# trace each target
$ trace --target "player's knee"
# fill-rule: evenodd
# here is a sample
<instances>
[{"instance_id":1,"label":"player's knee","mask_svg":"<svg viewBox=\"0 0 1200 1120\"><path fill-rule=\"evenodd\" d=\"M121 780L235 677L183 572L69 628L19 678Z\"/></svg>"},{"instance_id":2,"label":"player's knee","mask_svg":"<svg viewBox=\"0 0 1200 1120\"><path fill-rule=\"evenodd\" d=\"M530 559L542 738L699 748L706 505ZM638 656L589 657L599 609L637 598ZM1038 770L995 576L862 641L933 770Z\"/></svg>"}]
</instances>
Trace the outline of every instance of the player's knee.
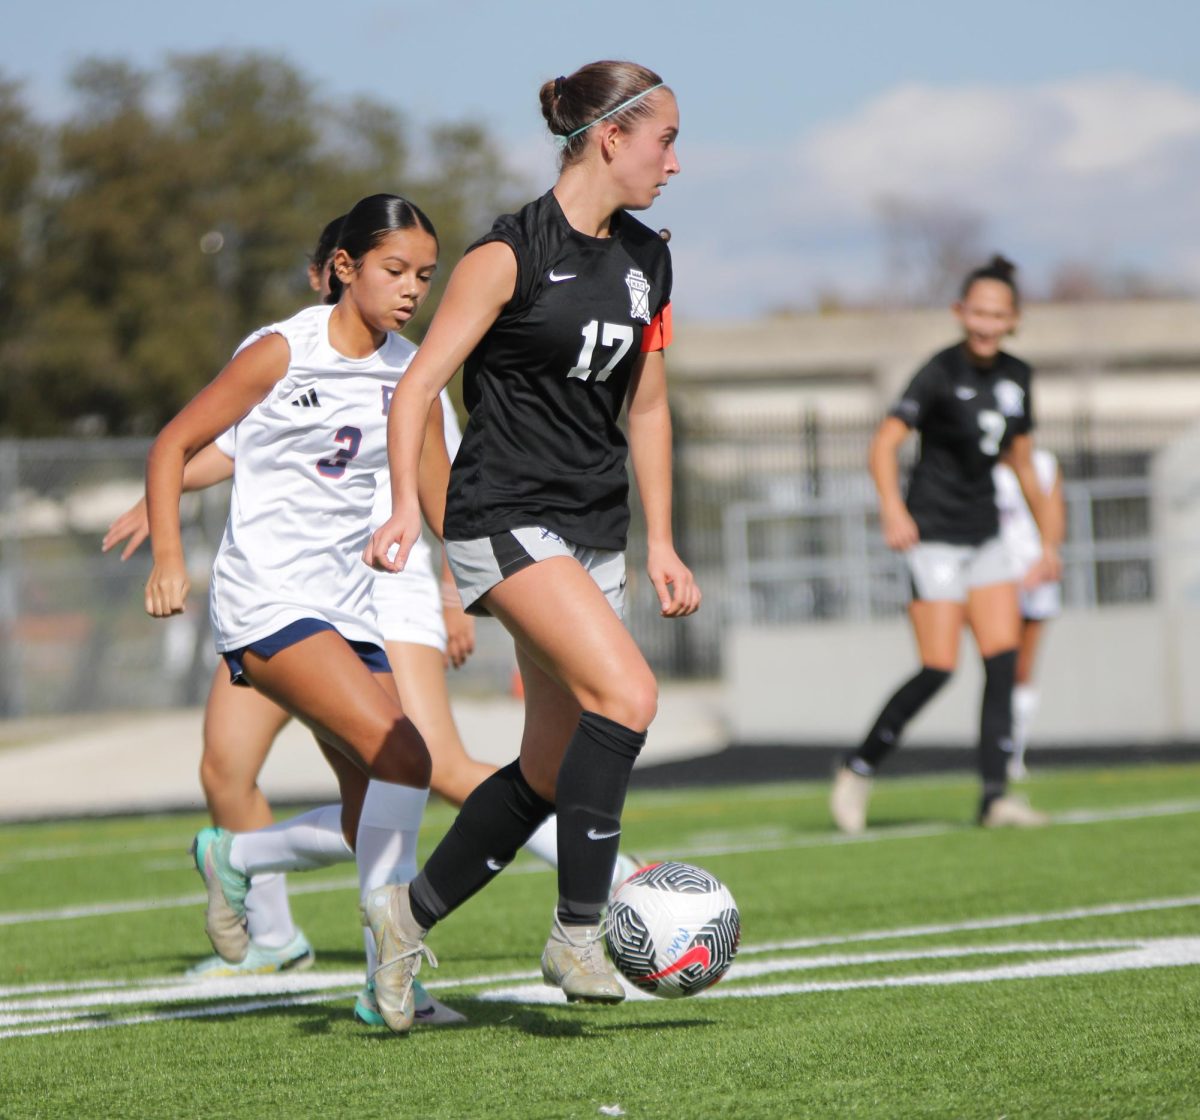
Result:
<instances>
[{"instance_id":1,"label":"player's knee","mask_svg":"<svg viewBox=\"0 0 1200 1120\"><path fill-rule=\"evenodd\" d=\"M647 669L644 673L633 675L600 699L596 706L591 709L625 727L638 731L645 731L653 721L657 713L658 701L658 687L652 672Z\"/></svg>"},{"instance_id":2,"label":"player's knee","mask_svg":"<svg viewBox=\"0 0 1200 1120\"><path fill-rule=\"evenodd\" d=\"M228 765L218 753L206 751L202 756L199 768L199 774L202 788L208 801L248 796L254 788L254 780L242 780L237 769Z\"/></svg>"},{"instance_id":3,"label":"player's knee","mask_svg":"<svg viewBox=\"0 0 1200 1120\"><path fill-rule=\"evenodd\" d=\"M952 677L955 666L943 667L923 665L916 679L918 688L930 698L944 687Z\"/></svg>"},{"instance_id":4,"label":"player's knee","mask_svg":"<svg viewBox=\"0 0 1200 1120\"><path fill-rule=\"evenodd\" d=\"M371 778L422 788L429 787L432 771L431 757L423 738L411 720L404 716L391 720L382 730L382 747L375 755L369 766Z\"/></svg>"}]
</instances>

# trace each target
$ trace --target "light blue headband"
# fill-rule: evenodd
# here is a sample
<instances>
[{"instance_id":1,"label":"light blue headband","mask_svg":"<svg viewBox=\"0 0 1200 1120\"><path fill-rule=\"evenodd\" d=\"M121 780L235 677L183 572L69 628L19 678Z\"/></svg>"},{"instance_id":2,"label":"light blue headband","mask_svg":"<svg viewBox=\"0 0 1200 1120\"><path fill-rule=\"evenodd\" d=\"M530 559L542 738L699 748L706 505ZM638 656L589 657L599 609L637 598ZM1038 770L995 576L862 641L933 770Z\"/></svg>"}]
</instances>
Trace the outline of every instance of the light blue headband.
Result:
<instances>
[{"instance_id":1,"label":"light blue headband","mask_svg":"<svg viewBox=\"0 0 1200 1120\"><path fill-rule=\"evenodd\" d=\"M583 133L595 125L616 114L639 101L653 91L661 87L664 83L660 82L651 86L623 102L589 123L565 135L558 135L554 137L558 150L563 150L573 138Z\"/></svg>"}]
</instances>

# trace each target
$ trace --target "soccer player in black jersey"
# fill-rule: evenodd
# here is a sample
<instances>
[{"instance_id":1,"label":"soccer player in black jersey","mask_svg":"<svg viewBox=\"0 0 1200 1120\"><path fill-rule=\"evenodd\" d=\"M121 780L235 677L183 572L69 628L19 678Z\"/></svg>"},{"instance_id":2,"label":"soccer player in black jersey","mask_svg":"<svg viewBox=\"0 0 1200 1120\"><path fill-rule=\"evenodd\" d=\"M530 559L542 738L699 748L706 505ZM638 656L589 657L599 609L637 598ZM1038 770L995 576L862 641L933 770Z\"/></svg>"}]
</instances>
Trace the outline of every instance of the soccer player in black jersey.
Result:
<instances>
[{"instance_id":1,"label":"soccer player in black jersey","mask_svg":"<svg viewBox=\"0 0 1200 1120\"><path fill-rule=\"evenodd\" d=\"M572 999L617 1003L625 993L603 954L600 919L610 887L629 775L657 708L657 681L621 619L628 510L625 459L631 453L647 522L650 578L665 618L688 616L699 607L700 589L674 550L671 528L671 433L662 350L670 340L671 259L665 241L626 212L648 208L678 167L674 146L680 118L674 96L655 73L629 62L595 62L541 87L542 112L562 151L560 175L553 189L514 215L502 216L457 266L419 354L399 384L389 414L394 516L374 537L366 559L395 569L420 530L415 484L426 413L455 370L465 362L465 399L470 415L450 480L445 527L446 549L467 610L495 615L513 635L525 688L525 728L518 759L483 782L467 800L450 831L409 886L380 889L368 897L364 912L379 944L378 1001L388 1022L405 1003L428 929L489 882L551 811L558 810L559 902L542 962L544 978ZM617 423L627 403L628 441Z\"/></svg>"},{"instance_id":2,"label":"soccer player in black jersey","mask_svg":"<svg viewBox=\"0 0 1200 1120\"><path fill-rule=\"evenodd\" d=\"M999 256L967 276L954 310L963 330L963 341L937 354L918 372L876 432L870 451L870 467L879 495L883 535L889 547L905 553L912 581L910 613L922 668L890 698L862 744L846 760L835 780L830 806L836 825L848 834L864 829L871 776L897 743L905 726L948 680L955 667L963 622L970 626L983 659L985 680L980 729L980 761L983 789L978 819L984 826L1033 826L1046 823L1046 817L1006 792L1008 753L1011 749L1011 703L1019 633L1018 574L1000 538L992 468L999 459L1012 466L1042 534L1040 577L1058 578L1061 517L1042 492L1032 461L1031 368L1000 348L1003 338L1017 327L1020 303L1011 263ZM921 434L921 452L904 499L900 490L897 452L914 429Z\"/></svg>"}]
</instances>

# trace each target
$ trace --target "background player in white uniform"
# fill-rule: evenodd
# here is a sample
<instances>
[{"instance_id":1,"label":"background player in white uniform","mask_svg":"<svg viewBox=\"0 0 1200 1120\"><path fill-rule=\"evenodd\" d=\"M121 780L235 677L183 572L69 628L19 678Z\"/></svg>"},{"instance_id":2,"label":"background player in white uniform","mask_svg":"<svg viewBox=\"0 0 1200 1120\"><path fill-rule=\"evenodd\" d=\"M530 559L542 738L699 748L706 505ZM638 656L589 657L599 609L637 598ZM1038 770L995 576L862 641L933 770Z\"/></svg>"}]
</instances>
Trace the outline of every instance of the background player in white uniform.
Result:
<instances>
[{"instance_id":1,"label":"background player in white uniform","mask_svg":"<svg viewBox=\"0 0 1200 1120\"><path fill-rule=\"evenodd\" d=\"M669 340L670 255L663 240L624 211L647 208L678 167L673 148L679 121L675 98L656 74L630 63L601 62L545 84L539 92L543 115L562 148L562 171L552 190L514 215L503 215L457 266L416 361L397 389L388 426L395 517L372 538L369 559L388 570L402 564L420 529L416 486L419 443L429 409L458 366L466 362L464 395L470 414L447 497L446 548L466 607L496 616L514 636L525 692L526 721L519 759L479 785L410 888L390 886L369 893L365 912L380 944L379 1006L388 1023L406 1001L427 929L490 881L553 810L559 814L559 902L542 962L544 978L572 998L615 1003L625 994L604 956L599 925L617 853L628 777L656 710L657 688L652 671L621 620L628 511L625 459L631 451L647 522L650 578L666 618L695 612L701 597L690 572L675 553L671 531L671 434L662 351ZM628 442L617 423L628 389Z\"/></svg>"},{"instance_id":2,"label":"background player in white uniform","mask_svg":"<svg viewBox=\"0 0 1200 1120\"><path fill-rule=\"evenodd\" d=\"M1037 567L1041 554L1041 543L1037 524L1021 492L1020 484L1010 467L1000 462L993 470L1002 541L1015 561L1020 581L1020 605L1021 627L1016 664L1012 704L1012 752L1008 765L1009 778L1017 781L1027 776L1025 757L1031 723L1038 705L1038 691L1033 679L1037 655L1046 623L1061 613L1062 591L1060 582L1039 580ZM1060 521L1066 523L1060 467L1056 458L1048 449L1036 448L1033 454L1033 463L1040 489L1056 510Z\"/></svg>"},{"instance_id":3,"label":"background player in white uniform","mask_svg":"<svg viewBox=\"0 0 1200 1120\"><path fill-rule=\"evenodd\" d=\"M213 568L209 610L217 646L235 681L243 677L311 728L340 781L342 836L354 836L362 892L412 875L417 833L428 792L430 760L422 738L401 708L371 601L372 579L356 553L366 539L378 472L386 466L386 415L392 389L416 349L394 333L410 321L429 289L437 261L437 239L427 218L412 204L395 196L378 195L359 201L343 223L331 281L338 304L306 309L246 348L163 430L147 458L147 499L155 564L146 588L146 610L160 618L181 611L189 588L180 543L178 503L185 463L236 422L237 456L229 522ZM196 862L209 887L208 932L220 956L237 961L248 949L243 907L250 874L276 868L255 862L228 831L206 828L196 837ZM448 468L439 410L432 410L423 485L427 509L437 510ZM414 1017L411 997L400 1013L406 1030Z\"/></svg>"},{"instance_id":4,"label":"background player in white uniform","mask_svg":"<svg viewBox=\"0 0 1200 1120\"><path fill-rule=\"evenodd\" d=\"M273 738L290 718L285 711L257 691L233 685L223 660L214 669L205 708L200 778L211 817L215 826L235 831L249 831L271 825L272 809L256 783ZM314 959L312 947L292 919L286 889L286 878L281 872L255 875L245 900L250 946L241 961L227 963L219 956L210 957L190 969L188 974L200 979L237 972L265 972L308 967ZM183 490L201 490L233 476L232 444L227 455L219 447L220 437L185 464ZM127 560L150 534L144 498L111 525L101 545L105 552L126 540L120 560ZM345 215L340 215L324 227L308 264L309 285L324 301L329 294L329 270ZM239 351L261 336L257 331L238 347Z\"/></svg>"},{"instance_id":5,"label":"background player in white uniform","mask_svg":"<svg viewBox=\"0 0 1200 1120\"><path fill-rule=\"evenodd\" d=\"M1001 456L1013 466L1041 526L1040 577L1057 578L1061 524L1043 500L1032 463L1031 367L1001 349L1002 339L1016 328L1020 306L1011 263L997 257L967 276L954 311L964 332L962 342L935 355L916 375L877 431L870 452L870 469L879 493L881 526L887 546L905 554L914 588L909 611L921 662L920 670L890 697L861 745L848 756L836 777L829 805L837 827L852 834L864 829L870 784L877 767L898 744L905 726L949 679L956 665L963 623L969 624L984 663L985 681L980 720L979 755L982 789L978 818L985 827L1045 824L1047 818L1007 792L1007 763L1011 740L1012 696L1018 636L1017 581L1012 561L1001 543L991 468ZM921 433L921 451L905 496L899 485L898 449L915 429Z\"/></svg>"}]
</instances>

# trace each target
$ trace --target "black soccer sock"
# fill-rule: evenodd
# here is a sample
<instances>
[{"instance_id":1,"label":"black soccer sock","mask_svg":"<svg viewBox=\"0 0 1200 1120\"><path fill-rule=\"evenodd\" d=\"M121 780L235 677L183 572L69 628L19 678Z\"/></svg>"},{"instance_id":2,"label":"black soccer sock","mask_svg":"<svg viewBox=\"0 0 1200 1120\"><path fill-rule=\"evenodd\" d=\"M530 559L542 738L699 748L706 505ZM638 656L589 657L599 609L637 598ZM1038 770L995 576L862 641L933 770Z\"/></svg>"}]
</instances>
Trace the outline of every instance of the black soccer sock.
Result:
<instances>
[{"instance_id":1,"label":"black soccer sock","mask_svg":"<svg viewBox=\"0 0 1200 1120\"><path fill-rule=\"evenodd\" d=\"M416 921L426 930L480 890L506 866L555 807L531 789L521 772L518 760L490 775L468 796L452 826L430 856L420 874L410 883L410 904Z\"/></svg>"},{"instance_id":2,"label":"black soccer sock","mask_svg":"<svg viewBox=\"0 0 1200 1120\"><path fill-rule=\"evenodd\" d=\"M986 812L992 801L1004 794L1007 787L1007 764L1012 751L1012 694L1014 686L1017 650L1009 650L984 658L985 679L980 722L980 768L983 786L980 815Z\"/></svg>"},{"instance_id":3,"label":"black soccer sock","mask_svg":"<svg viewBox=\"0 0 1200 1120\"><path fill-rule=\"evenodd\" d=\"M847 767L864 776L869 776L882 761L898 744L905 726L943 686L952 677L950 672L923 666L917 674L906 682L888 701L864 741L844 762Z\"/></svg>"},{"instance_id":4,"label":"black soccer sock","mask_svg":"<svg viewBox=\"0 0 1200 1120\"><path fill-rule=\"evenodd\" d=\"M557 780L556 803L558 818L559 885L558 918L563 925L596 925L607 901L619 846L622 810L633 765L646 739L646 732L637 732L593 712L584 712L566 751Z\"/></svg>"}]
</instances>

